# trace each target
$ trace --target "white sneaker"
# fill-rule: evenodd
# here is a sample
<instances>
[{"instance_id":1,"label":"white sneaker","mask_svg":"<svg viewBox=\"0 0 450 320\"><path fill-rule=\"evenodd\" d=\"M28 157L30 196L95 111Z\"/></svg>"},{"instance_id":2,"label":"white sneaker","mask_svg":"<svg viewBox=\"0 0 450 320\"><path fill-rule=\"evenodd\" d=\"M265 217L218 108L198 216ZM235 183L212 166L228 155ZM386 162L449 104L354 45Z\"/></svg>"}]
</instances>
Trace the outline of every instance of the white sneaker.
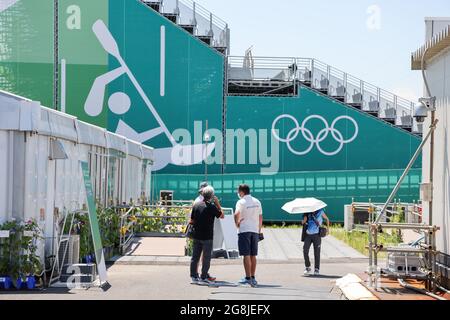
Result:
<instances>
[{"instance_id":1,"label":"white sneaker","mask_svg":"<svg viewBox=\"0 0 450 320\"><path fill-rule=\"evenodd\" d=\"M251 285L251 279L249 280L248 281L245 277L243 278L240 280L239 279L238 285Z\"/></svg>"},{"instance_id":2,"label":"white sneaker","mask_svg":"<svg viewBox=\"0 0 450 320\"><path fill-rule=\"evenodd\" d=\"M191 277L191 284L196 285L198 285L200 283L200 279L197 277Z\"/></svg>"},{"instance_id":3,"label":"white sneaker","mask_svg":"<svg viewBox=\"0 0 450 320\"><path fill-rule=\"evenodd\" d=\"M305 268L304 275L310 275L311 271L311 268Z\"/></svg>"},{"instance_id":4,"label":"white sneaker","mask_svg":"<svg viewBox=\"0 0 450 320\"><path fill-rule=\"evenodd\" d=\"M320 270L319 269L315 269L314 274L314 276L319 276L320 274Z\"/></svg>"}]
</instances>

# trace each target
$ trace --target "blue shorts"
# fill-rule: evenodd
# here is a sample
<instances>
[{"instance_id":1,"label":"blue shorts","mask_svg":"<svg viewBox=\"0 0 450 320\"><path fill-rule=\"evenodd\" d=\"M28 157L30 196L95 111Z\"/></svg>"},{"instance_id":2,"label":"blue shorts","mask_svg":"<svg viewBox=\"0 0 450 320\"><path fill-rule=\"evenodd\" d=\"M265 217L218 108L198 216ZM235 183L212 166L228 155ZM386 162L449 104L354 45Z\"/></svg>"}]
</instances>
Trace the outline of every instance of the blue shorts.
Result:
<instances>
[{"instance_id":1,"label":"blue shorts","mask_svg":"<svg viewBox=\"0 0 450 320\"><path fill-rule=\"evenodd\" d=\"M238 242L239 252L240 256L257 256L258 254L259 233L247 232L245 233L240 233L238 236Z\"/></svg>"}]
</instances>

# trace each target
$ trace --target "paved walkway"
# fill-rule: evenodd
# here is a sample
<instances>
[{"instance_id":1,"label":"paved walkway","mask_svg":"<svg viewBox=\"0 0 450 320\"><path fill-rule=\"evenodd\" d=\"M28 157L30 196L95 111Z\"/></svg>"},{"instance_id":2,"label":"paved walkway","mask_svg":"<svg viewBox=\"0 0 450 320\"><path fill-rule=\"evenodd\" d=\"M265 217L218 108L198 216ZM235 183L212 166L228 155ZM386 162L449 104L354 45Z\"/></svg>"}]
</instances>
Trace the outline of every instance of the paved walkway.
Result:
<instances>
[{"instance_id":1,"label":"paved walkway","mask_svg":"<svg viewBox=\"0 0 450 320\"><path fill-rule=\"evenodd\" d=\"M276 260L280 261L287 260L294 260L303 259L303 244L301 241L301 229L264 229L265 240L260 243L259 251L259 258L263 260ZM324 260L333 259L363 259L367 257L332 236L326 236L322 241L321 255ZM312 247L311 249L311 257L312 255Z\"/></svg>"},{"instance_id":2,"label":"paved walkway","mask_svg":"<svg viewBox=\"0 0 450 320\"><path fill-rule=\"evenodd\" d=\"M185 256L185 251L186 239L182 238L167 238L149 237L145 238L137 237L133 241L126 255L135 256Z\"/></svg>"},{"instance_id":3,"label":"paved walkway","mask_svg":"<svg viewBox=\"0 0 450 320\"><path fill-rule=\"evenodd\" d=\"M244 273L241 259L216 259L212 261L211 273L220 279L219 287L209 287L190 285L188 265L191 259L171 249L171 253L180 256L164 256L167 252L162 250L167 240L176 248L180 247L180 239L173 243L169 240L141 239L140 245L134 253L161 253L156 256L148 256L132 255L118 258L108 269L110 288L105 291L96 287L86 290L48 289L42 292L33 293L15 292L0 295L0 299L145 299L171 299L204 300L208 299L225 300L325 300L342 299L342 294L335 286L335 280L350 273L360 273L368 267L366 257L331 236L323 239L321 277L303 277L303 268L302 244L300 240L300 229L264 229L265 240L260 243L260 256L258 262L257 275L260 286L258 288L240 287L236 284Z\"/></svg>"},{"instance_id":4,"label":"paved walkway","mask_svg":"<svg viewBox=\"0 0 450 320\"><path fill-rule=\"evenodd\" d=\"M91 300L95 299L106 300L197 300L306 300L338 300L343 298L339 289L335 287L335 280L349 273L359 272L366 267L366 263L333 263L321 265L322 277L306 277L302 276L303 266L299 264L271 264L259 265L257 271L258 280L260 284L260 288L236 287L236 283L243 276L243 267L239 265L222 265L212 266L211 273L220 278L222 287L216 288L200 286L190 284L188 267L179 265L169 266L147 265L114 265L108 268L108 278L110 286L105 292L99 288L91 288L87 290L72 290L52 288L39 292L12 291L8 293L0 293L0 300Z\"/></svg>"},{"instance_id":5,"label":"paved walkway","mask_svg":"<svg viewBox=\"0 0 450 320\"><path fill-rule=\"evenodd\" d=\"M183 248L185 239L175 239L172 244L172 239L161 239L143 238L137 240L138 245L135 252L131 255L115 258L114 263L118 265L187 265L190 261L190 257L183 256L180 248ZM301 235L301 229L263 229L265 239L260 242L258 259L260 264L274 264L278 263L289 264L291 263L296 264L303 262L303 244L300 239ZM321 258L323 262L331 263L332 262L365 261L367 257L332 236L327 236L322 242ZM242 264L241 259L213 259L212 265L225 265ZM310 255L312 259L313 253L313 248L311 248Z\"/></svg>"}]
</instances>

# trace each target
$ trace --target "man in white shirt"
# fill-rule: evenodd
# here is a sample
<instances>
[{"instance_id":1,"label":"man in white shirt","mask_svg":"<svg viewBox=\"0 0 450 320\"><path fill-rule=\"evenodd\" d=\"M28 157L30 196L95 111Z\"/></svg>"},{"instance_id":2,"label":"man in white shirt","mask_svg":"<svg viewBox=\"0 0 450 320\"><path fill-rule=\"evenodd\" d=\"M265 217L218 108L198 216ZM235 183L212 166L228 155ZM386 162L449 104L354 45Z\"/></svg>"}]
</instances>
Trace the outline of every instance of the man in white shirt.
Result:
<instances>
[{"instance_id":1,"label":"man in white shirt","mask_svg":"<svg viewBox=\"0 0 450 320\"><path fill-rule=\"evenodd\" d=\"M260 201L250 195L250 189L248 185L243 184L238 187L238 195L240 199L237 203L234 217L236 225L239 230L239 238L238 243L240 255L244 257L243 261L246 277L239 281L239 284L248 284L255 288L258 285L255 277L258 251L258 246L263 222L262 211L262 207Z\"/></svg>"}]
</instances>

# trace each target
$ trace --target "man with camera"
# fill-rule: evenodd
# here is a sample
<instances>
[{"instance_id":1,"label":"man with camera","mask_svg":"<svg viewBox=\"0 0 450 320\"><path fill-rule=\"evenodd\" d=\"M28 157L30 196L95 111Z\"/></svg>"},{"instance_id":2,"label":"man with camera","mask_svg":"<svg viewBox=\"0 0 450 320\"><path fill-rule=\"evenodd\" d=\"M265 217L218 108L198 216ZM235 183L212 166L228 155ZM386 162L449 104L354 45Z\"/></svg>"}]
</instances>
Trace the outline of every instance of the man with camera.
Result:
<instances>
[{"instance_id":1,"label":"man with camera","mask_svg":"<svg viewBox=\"0 0 450 320\"><path fill-rule=\"evenodd\" d=\"M209 285L215 282L215 278L210 276L209 272L213 246L214 222L216 218L224 219L224 214L219 205L214 203L218 200L214 195L214 189L210 186L204 186L201 193L203 199L195 204L192 210L190 223L192 230L191 236L193 240L193 252L190 265L191 283L194 284ZM198 264L202 255L202 269L201 276L198 275Z\"/></svg>"}]
</instances>

